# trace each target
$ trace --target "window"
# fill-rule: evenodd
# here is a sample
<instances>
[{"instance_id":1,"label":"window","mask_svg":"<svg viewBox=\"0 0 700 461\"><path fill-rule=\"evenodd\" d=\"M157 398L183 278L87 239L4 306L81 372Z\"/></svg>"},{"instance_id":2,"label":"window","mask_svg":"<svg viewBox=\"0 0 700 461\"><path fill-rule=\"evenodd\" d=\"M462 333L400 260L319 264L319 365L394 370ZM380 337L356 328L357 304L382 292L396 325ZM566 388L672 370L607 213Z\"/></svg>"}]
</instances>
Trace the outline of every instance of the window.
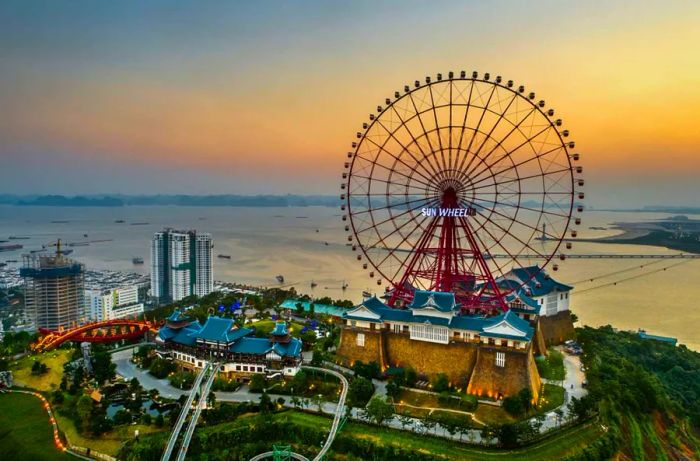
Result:
<instances>
[{"instance_id":1,"label":"window","mask_svg":"<svg viewBox=\"0 0 700 461\"><path fill-rule=\"evenodd\" d=\"M393 326L394 333L401 333L402 327L401 329L401 325L395 324Z\"/></svg>"},{"instance_id":2,"label":"window","mask_svg":"<svg viewBox=\"0 0 700 461\"><path fill-rule=\"evenodd\" d=\"M236 365L235 369L237 370L235 371L241 371L241 367L240 365Z\"/></svg>"},{"instance_id":3,"label":"window","mask_svg":"<svg viewBox=\"0 0 700 461\"><path fill-rule=\"evenodd\" d=\"M362 347L364 347L365 343L365 336L363 333L359 333L356 338L356 342L357 346Z\"/></svg>"},{"instance_id":4,"label":"window","mask_svg":"<svg viewBox=\"0 0 700 461\"><path fill-rule=\"evenodd\" d=\"M243 371L247 372L248 370L248 366L243 366Z\"/></svg>"},{"instance_id":5,"label":"window","mask_svg":"<svg viewBox=\"0 0 700 461\"><path fill-rule=\"evenodd\" d=\"M410 338L413 339L447 344L449 340L449 330L448 328L422 324L412 324L410 327Z\"/></svg>"},{"instance_id":6,"label":"window","mask_svg":"<svg viewBox=\"0 0 700 461\"><path fill-rule=\"evenodd\" d=\"M505 365L505 353L501 352L497 352L496 355L496 366L500 367L504 367Z\"/></svg>"},{"instance_id":7,"label":"window","mask_svg":"<svg viewBox=\"0 0 700 461\"><path fill-rule=\"evenodd\" d=\"M354 327L356 327L357 323L355 320L352 320L351 322L351 326Z\"/></svg>"}]
</instances>

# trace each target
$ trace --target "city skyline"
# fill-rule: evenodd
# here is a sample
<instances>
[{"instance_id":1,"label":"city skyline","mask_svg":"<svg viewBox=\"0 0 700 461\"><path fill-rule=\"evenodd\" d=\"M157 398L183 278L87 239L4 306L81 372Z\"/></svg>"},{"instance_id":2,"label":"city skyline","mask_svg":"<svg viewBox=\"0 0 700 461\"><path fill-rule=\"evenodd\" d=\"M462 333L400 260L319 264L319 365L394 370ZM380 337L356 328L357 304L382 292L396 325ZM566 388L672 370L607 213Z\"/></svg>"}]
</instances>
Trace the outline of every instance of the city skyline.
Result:
<instances>
[{"instance_id":1,"label":"city skyline","mask_svg":"<svg viewBox=\"0 0 700 461\"><path fill-rule=\"evenodd\" d=\"M370 111L406 84L440 72L471 70L502 75L533 91L560 115L582 155L587 185L587 203L597 207L629 207L660 204L690 204L700 191L695 175L700 136L692 125L693 110L700 101L700 57L687 51L687 43L697 43L700 6L689 2L603 5L566 2L500 2L498 9L473 3L443 2L375 5L369 2L238 5L210 2L200 4L157 2L113 5L78 2L68 5L5 2L0 8L0 60L0 101L5 109L0 116L1 155L0 193L32 194L159 193L226 194L333 194L338 190L344 155Z\"/></svg>"}]
</instances>

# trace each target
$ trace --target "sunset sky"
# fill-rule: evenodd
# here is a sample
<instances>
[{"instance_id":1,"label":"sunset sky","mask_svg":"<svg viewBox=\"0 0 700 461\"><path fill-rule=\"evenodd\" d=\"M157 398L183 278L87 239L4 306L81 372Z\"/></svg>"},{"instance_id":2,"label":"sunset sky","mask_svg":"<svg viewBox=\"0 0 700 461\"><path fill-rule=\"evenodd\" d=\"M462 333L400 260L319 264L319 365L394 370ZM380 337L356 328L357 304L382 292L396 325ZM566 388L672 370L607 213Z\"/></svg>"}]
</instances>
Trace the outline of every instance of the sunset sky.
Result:
<instances>
[{"instance_id":1,"label":"sunset sky","mask_svg":"<svg viewBox=\"0 0 700 461\"><path fill-rule=\"evenodd\" d=\"M59 1L5 0L0 3L0 193L245 193L336 193L346 150L370 112L405 84L440 72L477 70L512 79L543 98L562 117L584 160L587 202L595 206L635 206L647 204L699 205L700 181L700 1L498 1L389 1L287 1L281 2L181 1Z\"/></svg>"}]
</instances>

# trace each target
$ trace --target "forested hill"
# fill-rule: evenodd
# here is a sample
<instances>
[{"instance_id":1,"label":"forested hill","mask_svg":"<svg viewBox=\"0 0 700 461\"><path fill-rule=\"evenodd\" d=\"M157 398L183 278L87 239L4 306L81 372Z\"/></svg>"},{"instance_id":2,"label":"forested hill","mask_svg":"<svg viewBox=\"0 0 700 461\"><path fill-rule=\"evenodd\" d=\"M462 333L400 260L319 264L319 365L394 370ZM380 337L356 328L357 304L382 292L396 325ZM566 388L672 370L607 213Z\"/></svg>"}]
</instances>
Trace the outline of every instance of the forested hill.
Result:
<instances>
[{"instance_id":1,"label":"forested hill","mask_svg":"<svg viewBox=\"0 0 700 461\"><path fill-rule=\"evenodd\" d=\"M588 327L577 330L584 349L583 359L589 384L591 407L599 410L601 421L607 428L606 434L575 459L606 459L610 458L640 460L685 460L700 459L700 354L683 346L675 347L669 344L643 339L634 333L616 332L609 326L596 329Z\"/></svg>"}]
</instances>

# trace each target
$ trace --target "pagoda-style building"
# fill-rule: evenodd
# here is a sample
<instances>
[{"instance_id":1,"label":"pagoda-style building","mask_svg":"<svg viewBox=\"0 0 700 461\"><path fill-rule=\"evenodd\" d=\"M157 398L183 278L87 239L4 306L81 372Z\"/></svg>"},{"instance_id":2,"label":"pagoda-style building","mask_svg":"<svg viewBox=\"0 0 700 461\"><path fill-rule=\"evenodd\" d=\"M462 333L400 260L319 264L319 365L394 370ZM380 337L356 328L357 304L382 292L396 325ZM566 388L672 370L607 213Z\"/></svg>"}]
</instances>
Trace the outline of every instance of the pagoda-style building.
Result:
<instances>
[{"instance_id":1,"label":"pagoda-style building","mask_svg":"<svg viewBox=\"0 0 700 461\"><path fill-rule=\"evenodd\" d=\"M298 371L302 360L302 344L300 340L292 337L289 333L286 323L282 321L278 322L268 338L260 338L253 336L254 328L237 327L233 319L210 316L202 326L197 320L191 320L179 311L174 311L156 336L157 352L162 357L169 357L184 368L195 370L203 368L207 362L217 362L222 364L221 371L227 378L246 378L255 373L270 375L294 376Z\"/></svg>"},{"instance_id":2,"label":"pagoda-style building","mask_svg":"<svg viewBox=\"0 0 700 461\"><path fill-rule=\"evenodd\" d=\"M418 290L407 309L391 308L375 297L367 299L361 304L343 315L342 333L338 353L345 365L352 366L355 361L376 362L385 370L390 367L411 367L428 378L445 372L451 384L470 393L498 398L515 394L524 388L529 388L536 400L540 391L541 381L534 361L533 342L536 332L534 327L511 310L492 317L463 315L453 293L422 291Z\"/></svg>"}]
</instances>

